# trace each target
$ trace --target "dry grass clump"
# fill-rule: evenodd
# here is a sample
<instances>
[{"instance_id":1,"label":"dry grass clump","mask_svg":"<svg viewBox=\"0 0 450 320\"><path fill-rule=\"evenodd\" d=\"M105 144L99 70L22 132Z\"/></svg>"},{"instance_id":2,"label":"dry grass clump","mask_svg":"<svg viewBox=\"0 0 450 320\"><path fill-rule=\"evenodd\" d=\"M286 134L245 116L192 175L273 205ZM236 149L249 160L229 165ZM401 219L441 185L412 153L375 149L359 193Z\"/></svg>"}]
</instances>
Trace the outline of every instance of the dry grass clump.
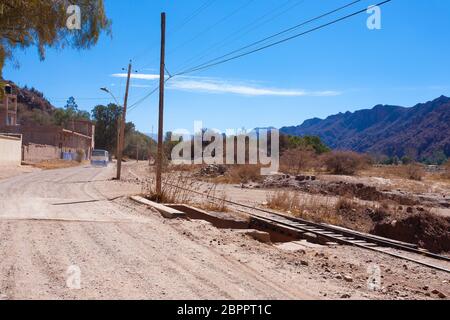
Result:
<instances>
[{"instance_id":1,"label":"dry grass clump","mask_svg":"<svg viewBox=\"0 0 450 320\"><path fill-rule=\"evenodd\" d=\"M48 170L61 169L75 167L80 166L80 162L76 161L56 160L46 160L48 161L39 162L41 163L32 164L32 166L43 170Z\"/></svg>"},{"instance_id":2,"label":"dry grass clump","mask_svg":"<svg viewBox=\"0 0 450 320\"><path fill-rule=\"evenodd\" d=\"M333 204L328 197L324 201L316 197L306 196L302 197L299 192L291 191L281 190L272 192L267 195L267 207L271 209L287 212L288 213L301 218L313 221L334 224L339 224L339 217L334 214Z\"/></svg>"},{"instance_id":3,"label":"dry grass clump","mask_svg":"<svg viewBox=\"0 0 450 320\"><path fill-rule=\"evenodd\" d=\"M411 164L404 167L404 174L407 179L417 181L422 181L425 175L425 171L422 166L421 166L417 164Z\"/></svg>"},{"instance_id":4,"label":"dry grass clump","mask_svg":"<svg viewBox=\"0 0 450 320\"><path fill-rule=\"evenodd\" d=\"M78 149L76 152L76 161L79 163L83 162L85 160L86 156L85 151L81 149Z\"/></svg>"},{"instance_id":5,"label":"dry grass clump","mask_svg":"<svg viewBox=\"0 0 450 320\"><path fill-rule=\"evenodd\" d=\"M322 160L324 165L329 172L333 174L340 175L354 175L356 172L365 168L370 164L370 159L365 155L359 154L354 152L346 151L334 151L323 155Z\"/></svg>"},{"instance_id":6,"label":"dry grass clump","mask_svg":"<svg viewBox=\"0 0 450 320\"><path fill-rule=\"evenodd\" d=\"M191 202L193 195L189 190L196 190L198 182L192 181L187 174L180 172L175 172L173 171L163 176L161 195L156 195L156 186L155 179L152 177L146 180L143 186L143 192L150 200L162 203L168 203L172 204L179 203L187 204Z\"/></svg>"},{"instance_id":7,"label":"dry grass clump","mask_svg":"<svg viewBox=\"0 0 450 320\"><path fill-rule=\"evenodd\" d=\"M281 155L280 160L280 168L282 172L288 173L294 175L298 175L305 171L309 171L316 168L318 162L317 160L318 156L312 148L299 147L295 149L290 149L286 151Z\"/></svg>"},{"instance_id":8,"label":"dry grass clump","mask_svg":"<svg viewBox=\"0 0 450 320\"><path fill-rule=\"evenodd\" d=\"M263 176L261 176L261 165L251 165L247 164L245 165L236 165L230 166L226 173L222 176L211 179L214 183L237 184L247 183L252 182L259 182L263 180Z\"/></svg>"},{"instance_id":9,"label":"dry grass clump","mask_svg":"<svg viewBox=\"0 0 450 320\"><path fill-rule=\"evenodd\" d=\"M382 221L387 217L391 215L389 207L386 203L368 206L347 197L341 197L336 201L330 198L322 199L316 197L302 196L300 193L292 191L277 191L269 194L267 198L267 208L285 212L289 214L311 221L339 226L363 232L369 232L374 227L375 223Z\"/></svg>"},{"instance_id":10,"label":"dry grass clump","mask_svg":"<svg viewBox=\"0 0 450 320\"><path fill-rule=\"evenodd\" d=\"M152 177L146 180L143 186L143 192L148 199L156 202L170 204L194 204L198 207L205 210L221 212L227 212L226 199L226 194L217 190L217 184L210 184L208 185L202 182L191 179L191 173L170 171L163 176L162 189L161 195L156 194L156 189L155 179ZM201 195L192 191L198 192L206 188L206 191ZM196 200L201 197L202 201Z\"/></svg>"},{"instance_id":11,"label":"dry grass clump","mask_svg":"<svg viewBox=\"0 0 450 320\"><path fill-rule=\"evenodd\" d=\"M444 165L444 170L442 174L441 173L441 177L444 179L446 179L450 180L450 160L445 164Z\"/></svg>"}]
</instances>

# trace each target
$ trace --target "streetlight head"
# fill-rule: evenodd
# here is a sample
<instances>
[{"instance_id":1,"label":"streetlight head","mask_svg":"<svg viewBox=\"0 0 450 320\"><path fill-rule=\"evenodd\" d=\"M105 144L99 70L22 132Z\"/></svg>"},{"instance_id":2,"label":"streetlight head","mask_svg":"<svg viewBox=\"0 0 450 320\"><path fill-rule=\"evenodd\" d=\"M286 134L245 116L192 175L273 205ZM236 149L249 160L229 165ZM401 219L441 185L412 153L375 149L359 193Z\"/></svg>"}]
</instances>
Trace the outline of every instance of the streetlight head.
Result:
<instances>
[{"instance_id":1,"label":"streetlight head","mask_svg":"<svg viewBox=\"0 0 450 320\"><path fill-rule=\"evenodd\" d=\"M105 92L109 93L109 90L107 88L103 87L99 89Z\"/></svg>"}]
</instances>

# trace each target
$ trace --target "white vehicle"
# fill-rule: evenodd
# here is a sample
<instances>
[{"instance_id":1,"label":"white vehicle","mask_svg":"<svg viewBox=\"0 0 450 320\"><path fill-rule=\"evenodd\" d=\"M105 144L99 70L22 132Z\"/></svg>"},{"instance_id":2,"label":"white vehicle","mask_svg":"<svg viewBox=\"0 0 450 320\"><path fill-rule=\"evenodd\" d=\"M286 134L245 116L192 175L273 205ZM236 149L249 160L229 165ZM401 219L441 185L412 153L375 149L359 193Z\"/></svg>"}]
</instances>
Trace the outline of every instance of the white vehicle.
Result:
<instances>
[{"instance_id":1,"label":"white vehicle","mask_svg":"<svg viewBox=\"0 0 450 320\"><path fill-rule=\"evenodd\" d=\"M91 165L96 166L102 166L107 167L109 162L109 152L104 150L93 150L91 158Z\"/></svg>"}]
</instances>

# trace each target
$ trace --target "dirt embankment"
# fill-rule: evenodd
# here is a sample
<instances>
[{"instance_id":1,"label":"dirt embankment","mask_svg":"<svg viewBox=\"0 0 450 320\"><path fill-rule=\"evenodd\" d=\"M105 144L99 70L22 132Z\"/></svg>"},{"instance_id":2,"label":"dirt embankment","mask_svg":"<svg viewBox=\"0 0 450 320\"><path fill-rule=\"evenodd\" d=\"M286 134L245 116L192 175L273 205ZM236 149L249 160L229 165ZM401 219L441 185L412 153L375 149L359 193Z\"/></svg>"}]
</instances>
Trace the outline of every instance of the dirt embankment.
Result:
<instances>
[{"instance_id":1,"label":"dirt embankment","mask_svg":"<svg viewBox=\"0 0 450 320\"><path fill-rule=\"evenodd\" d=\"M403 206L418 206L416 205L446 208L450 207L450 200L445 197L438 199L431 197L399 191L385 191L373 186L362 183L358 183L342 181L323 181L313 176L305 180L303 176L278 175L276 176L268 176L262 184L254 184L252 188L273 189L286 189L295 190L311 194L327 196L333 196L355 198L366 201L375 201L379 202L386 201L391 201Z\"/></svg>"},{"instance_id":2,"label":"dirt embankment","mask_svg":"<svg viewBox=\"0 0 450 320\"><path fill-rule=\"evenodd\" d=\"M386 219L376 225L372 231L373 234L393 239L415 244L432 252L439 253L443 252L447 253L450 252L450 219L437 216L428 212L417 212L399 220Z\"/></svg>"}]
</instances>

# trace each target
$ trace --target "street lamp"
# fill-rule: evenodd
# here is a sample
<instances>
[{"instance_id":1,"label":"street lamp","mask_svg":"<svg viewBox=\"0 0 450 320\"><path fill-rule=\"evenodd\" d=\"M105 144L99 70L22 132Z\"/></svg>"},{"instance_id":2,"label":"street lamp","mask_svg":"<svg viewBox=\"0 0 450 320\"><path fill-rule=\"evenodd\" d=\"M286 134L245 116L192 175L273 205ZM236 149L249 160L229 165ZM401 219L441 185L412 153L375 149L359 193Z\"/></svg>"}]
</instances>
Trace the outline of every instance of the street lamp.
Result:
<instances>
[{"instance_id":1,"label":"street lamp","mask_svg":"<svg viewBox=\"0 0 450 320\"><path fill-rule=\"evenodd\" d=\"M120 147L120 134L122 122L122 116L120 115L117 121L118 121L117 128L118 131L117 136L117 142L116 155L116 159L118 159L118 155ZM103 87L99 89L111 95L114 100L115 101L117 106L120 107L120 105L118 101L114 95L110 90L105 87Z\"/></svg>"},{"instance_id":2,"label":"street lamp","mask_svg":"<svg viewBox=\"0 0 450 320\"><path fill-rule=\"evenodd\" d=\"M105 87L101 87L103 88L100 88L100 90L105 92L111 95L114 100L119 107L120 105L118 101L111 91Z\"/></svg>"}]
</instances>

